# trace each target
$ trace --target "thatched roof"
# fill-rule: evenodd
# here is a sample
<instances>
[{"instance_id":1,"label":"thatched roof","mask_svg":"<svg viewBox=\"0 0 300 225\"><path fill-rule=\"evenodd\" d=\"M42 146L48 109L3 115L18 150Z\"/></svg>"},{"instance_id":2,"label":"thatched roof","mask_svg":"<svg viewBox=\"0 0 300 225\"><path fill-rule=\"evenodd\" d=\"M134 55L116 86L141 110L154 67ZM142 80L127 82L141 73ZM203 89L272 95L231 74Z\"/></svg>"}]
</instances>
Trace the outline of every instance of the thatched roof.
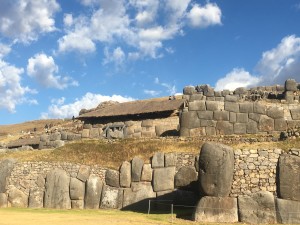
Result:
<instances>
[{"instance_id":1,"label":"thatched roof","mask_svg":"<svg viewBox=\"0 0 300 225\"><path fill-rule=\"evenodd\" d=\"M111 117L120 116L135 115L151 113L167 112L169 111L171 112L179 109L182 107L185 100L181 99L176 99L174 100L145 100L135 101L123 103L112 105L90 112L83 114L78 117L78 119L91 118Z\"/></svg>"},{"instance_id":2,"label":"thatched roof","mask_svg":"<svg viewBox=\"0 0 300 225\"><path fill-rule=\"evenodd\" d=\"M6 146L9 148L15 148L23 146L29 146L38 145L40 141L40 138L39 137L35 137L36 138L17 139L19 140L12 141Z\"/></svg>"}]
</instances>

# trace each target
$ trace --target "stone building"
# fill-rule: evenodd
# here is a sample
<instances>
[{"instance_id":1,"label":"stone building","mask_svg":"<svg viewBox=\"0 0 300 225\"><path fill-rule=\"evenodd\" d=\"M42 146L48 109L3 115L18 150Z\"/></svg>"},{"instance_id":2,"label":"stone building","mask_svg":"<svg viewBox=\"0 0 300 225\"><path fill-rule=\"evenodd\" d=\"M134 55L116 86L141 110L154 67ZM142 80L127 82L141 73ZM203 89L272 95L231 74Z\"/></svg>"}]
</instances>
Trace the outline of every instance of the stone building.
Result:
<instances>
[{"instance_id":1,"label":"stone building","mask_svg":"<svg viewBox=\"0 0 300 225\"><path fill-rule=\"evenodd\" d=\"M123 103L111 104L89 112L80 115L78 119L84 122L82 133L82 138L97 138L101 137L114 138L128 138L151 137L173 135L177 135L179 128L179 112L182 110L185 100L181 99L158 99L152 99L150 100L142 100Z\"/></svg>"}]
</instances>

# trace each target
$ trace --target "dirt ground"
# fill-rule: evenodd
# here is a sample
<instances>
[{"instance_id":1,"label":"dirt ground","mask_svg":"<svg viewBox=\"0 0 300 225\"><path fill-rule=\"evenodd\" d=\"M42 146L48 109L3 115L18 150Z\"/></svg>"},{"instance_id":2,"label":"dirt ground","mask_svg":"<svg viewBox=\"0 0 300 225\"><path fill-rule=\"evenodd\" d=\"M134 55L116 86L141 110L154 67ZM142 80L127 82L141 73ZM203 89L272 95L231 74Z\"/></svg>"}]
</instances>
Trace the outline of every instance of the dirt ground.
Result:
<instances>
[{"instance_id":1,"label":"dirt ground","mask_svg":"<svg viewBox=\"0 0 300 225\"><path fill-rule=\"evenodd\" d=\"M148 225L163 225L172 224L171 214L154 214L150 215L138 213L130 212L126 212L115 210L60 210L38 209L25 209L8 208L4 209L0 209L0 225L101 225ZM195 224L195 222L173 218L173 224L178 225L188 225Z\"/></svg>"}]
</instances>

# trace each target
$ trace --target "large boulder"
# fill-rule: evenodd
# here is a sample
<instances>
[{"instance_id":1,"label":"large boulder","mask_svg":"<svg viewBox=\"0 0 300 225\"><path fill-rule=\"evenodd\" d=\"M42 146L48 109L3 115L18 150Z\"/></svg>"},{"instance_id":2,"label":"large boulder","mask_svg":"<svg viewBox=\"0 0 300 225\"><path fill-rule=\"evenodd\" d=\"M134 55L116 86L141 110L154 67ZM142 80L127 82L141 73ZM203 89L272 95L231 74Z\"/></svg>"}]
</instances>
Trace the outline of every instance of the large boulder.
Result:
<instances>
[{"instance_id":1,"label":"large boulder","mask_svg":"<svg viewBox=\"0 0 300 225\"><path fill-rule=\"evenodd\" d=\"M298 201L294 201L281 199L277 198L276 203L277 208L278 220L279 223L288 224L300 224L300 202Z\"/></svg>"},{"instance_id":2,"label":"large boulder","mask_svg":"<svg viewBox=\"0 0 300 225\"><path fill-rule=\"evenodd\" d=\"M178 171L175 176L175 187L190 187L190 186L195 184L198 179L198 175L194 166L182 166Z\"/></svg>"},{"instance_id":3,"label":"large boulder","mask_svg":"<svg viewBox=\"0 0 300 225\"><path fill-rule=\"evenodd\" d=\"M88 209L97 209L99 208L100 200L101 195L103 186L103 181L97 176L93 174L92 173L86 183L85 203L85 208Z\"/></svg>"},{"instance_id":4,"label":"large boulder","mask_svg":"<svg viewBox=\"0 0 300 225\"><path fill-rule=\"evenodd\" d=\"M201 198L199 202L196 207L196 209L194 215L194 221L200 222L225 223L233 223L238 222L237 198L223 197L213 197L207 196L202 198Z\"/></svg>"},{"instance_id":5,"label":"large boulder","mask_svg":"<svg viewBox=\"0 0 300 225\"><path fill-rule=\"evenodd\" d=\"M232 148L228 146L218 143L208 142L202 145L199 160L199 173L200 194L203 195L219 197L225 197L229 195L231 188L233 178L234 164L234 154Z\"/></svg>"},{"instance_id":6,"label":"large boulder","mask_svg":"<svg viewBox=\"0 0 300 225\"><path fill-rule=\"evenodd\" d=\"M120 187L120 180L119 182L120 176L119 171L108 169L107 171L106 169L105 180L106 184L111 186L114 187Z\"/></svg>"},{"instance_id":7,"label":"large boulder","mask_svg":"<svg viewBox=\"0 0 300 225\"><path fill-rule=\"evenodd\" d=\"M123 194L123 190L118 188L112 187L105 185L103 189L102 194L100 208L109 209L118 209L122 208Z\"/></svg>"},{"instance_id":8,"label":"large boulder","mask_svg":"<svg viewBox=\"0 0 300 225\"><path fill-rule=\"evenodd\" d=\"M137 157L134 157L132 161L131 174L131 178L133 182L139 182L141 178L142 169L144 164L144 161L141 159Z\"/></svg>"},{"instance_id":9,"label":"large boulder","mask_svg":"<svg viewBox=\"0 0 300 225\"><path fill-rule=\"evenodd\" d=\"M279 159L279 183L278 187L279 197L284 199L300 201L300 176L299 178L300 170L300 157L298 156L291 155L287 154L282 154Z\"/></svg>"},{"instance_id":10,"label":"large boulder","mask_svg":"<svg viewBox=\"0 0 300 225\"><path fill-rule=\"evenodd\" d=\"M131 164L129 162L125 161L126 162L123 162L120 168L120 186L123 187L130 187L131 183Z\"/></svg>"},{"instance_id":11,"label":"large boulder","mask_svg":"<svg viewBox=\"0 0 300 225\"><path fill-rule=\"evenodd\" d=\"M28 207L28 196L20 190L13 186L13 187L10 188L8 192L8 204L12 207L19 207L24 208Z\"/></svg>"},{"instance_id":12,"label":"large boulder","mask_svg":"<svg viewBox=\"0 0 300 225\"><path fill-rule=\"evenodd\" d=\"M4 193L0 193L0 208L6 208L8 204L8 199L6 194Z\"/></svg>"},{"instance_id":13,"label":"large boulder","mask_svg":"<svg viewBox=\"0 0 300 225\"><path fill-rule=\"evenodd\" d=\"M265 224L273 224L277 223L276 216L275 202L274 195L271 193L266 191L262 191L253 194L250 196L239 196L238 199L238 203L240 219L240 222L254 224L264 223Z\"/></svg>"},{"instance_id":14,"label":"large boulder","mask_svg":"<svg viewBox=\"0 0 300 225\"><path fill-rule=\"evenodd\" d=\"M293 79L289 79L285 81L285 91L297 91L297 82Z\"/></svg>"},{"instance_id":15,"label":"large boulder","mask_svg":"<svg viewBox=\"0 0 300 225\"><path fill-rule=\"evenodd\" d=\"M85 191L85 183L80 180L79 180L76 178L71 178L70 185L70 196L71 200L82 200L84 199Z\"/></svg>"},{"instance_id":16,"label":"large boulder","mask_svg":"<svg viewBox=\"0 0 300 225\"><path fill-rule=\"evenodd\" d=\"M46 179L45 190L44 203L44 207L46 208L67 209L71 209L71 203L69 190L70 178L67 174L66 171L59 169L54 169L47 174Z\"/></svg>"},{"instance_id":17,"label":"large boulder","mask_svg":"<svg viewBox=\"0 0 300 225\"><path fill-rule=\"evenodd\" d=\"M39 188L34 188L30 190L29 197L29 203L28 207L31 208L43 208L43 204L44 190L43 190Z\"/></svg>"},{"instance_id":18,"label":"large boulder","mask_svg":"<svg viewBox=\"0 0 300 225\"><path fill-rule=\"evenodd\" d=\"M136 209L140 211L142 211L147 210L148 202L149 199L152 199L156 197L156 193L153 190L152 186L150 182L136 182L132 183L132 187L129 189L124 189L124 193L123 206L126 209Z\"/></svg>"},{"instance_id":19,"label":"large boulder","mask_svg":"<svg viewBox=\"0 0 300 225\"><path fill-rule=\"evenodd\" d=\"M161 191L172 190L174 189L174 183L175 167L168 167L166 168L160 168L154 169L153 178L153 188L155 192Z\"/></svg>"},{"instance_id":20,"label":"large boulder","mask_svg":"<svg viewBox=\"0 0 300 225\"><path fill-rule=\"evenodd\" d=\"M0 162L0 193L5 193L6 191L6 179L9 175L10 177L11 172L13 169L16 162L16 160L12 159L7 159Z\"/></svg>"}]
</instances>

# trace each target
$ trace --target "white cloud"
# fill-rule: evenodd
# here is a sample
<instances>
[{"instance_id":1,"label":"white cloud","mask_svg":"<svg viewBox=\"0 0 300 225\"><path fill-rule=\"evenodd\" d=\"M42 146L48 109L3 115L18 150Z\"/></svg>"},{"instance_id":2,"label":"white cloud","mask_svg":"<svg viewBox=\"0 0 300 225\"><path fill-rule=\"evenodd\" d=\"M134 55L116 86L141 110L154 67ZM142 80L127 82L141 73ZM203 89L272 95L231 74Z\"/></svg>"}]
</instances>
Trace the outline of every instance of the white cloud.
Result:
<instances>
[{"instance_id":1,"label":"white cloud","mask_svg":"<svg viewBox=\"0 0 300 225\"><path fill-rule=\"evenodd\" d=\"M191 6L191 0L166 0L164 1L154 0L81 0L82 5L94 7L90 16L80 16L72 19L72 25L70 26L71 22L65 22L65 35L58 40L58 52L62 53L64 52L77 51L84 54L96 51L97 46L103 46L104 49L116 49L118 45L129 60L136 60L142 58L159 58L168 52L164 46L165 42L183 34L183 29L186 25L187 18L193 22L194 27L206 27L221 24L221 10L216 4L208 3L202 7L198 5ZM192 7L191 12L187 11Z\"/></svg>"},{"instance_id":2,"label":"white cloud","mask_svg":"<svg viewBox=\"0 0 300 225\"><path fill-rule=\"evenodd\" d=\"M72 14L65 14L64 16L64 20L63 21L65 26L69 27L73 25L73 18Z\"/></svg>"},{"instance_id":3,"label":"white cloud","mask_svg":"<svg viewBox=\"0 0 300 225\"><path fill-rule=\"evenodd\" d=\"M9 0L2 0L0 10L0 31L3 36L8 37L20 42L29 42L38 38L39 34L43 33L47 33L56 30L54 16L57 11L59 11L60 7L56 0L45 0L41 1L33 0L17 0L13 1Z\"/></svg>"},{"instance_id":4,"label":"white cloud","mask_svg":"<svg viewBox=\"0 0 300 225\"><path fill-rule=\"evenodd\" d=\"M165 88L166 89L165 92L169 95L173 95L177 94L177 90L175 85L172 85L168 83L160 82L159 78L157 76L154 81L154 83L160 86Z\"/></svg>"},{"instance_id":5,"label":"white cloud","mask_svg":"<svg viewBox=\"0 0 300 225\"><path fill-rule=\"evenodd\" d=\"M55 63L53 58L42 53L41 54L37 54L33 57L28 60L27 70L27 74L31 77L36 79L39 84L45 87L50 88L64 89L68 87L69 86L78 86L78 85L77 81L75 81L70 77L63 77L56 74L59 72L58 66Z\"/></svg>"},{"instance_id":6,"label":"white cloud","mask_svg":"<svg viewBox=\"0 0 300 225\"><path fill-rule=\"evenodd\" d=\"M216 84L215 89L219 91L222 90L226 89L230 90L234 90L239 87L246 87L255 86L260 82L260 78L253 76L242 68L234 68L230 73L226 74L224 78L219 79Z\"/></svg>"},{"instance_id":7,"label":"white cloud","mask_svg":"<svg viewBox=\"0 0 300 225\"><path fill-rule=\"evenodd\" d=\"M165 0L166 8L164 8L168 11L169 17L169 21L173 24L177 23L179 21L186 15L187 11L187 9L191 1L192 0Z\"/></svg>"},{"instance_id":8,"label":"white cloud","mask_svg":"<svg viewBox=\"0 0 300 225\"><path fill-rule=\"evenodd\" d=\"M122 102L133 101L134 99L130 97L125 97L118 95L106 96L99 94L94 94L89 92L79 99L75 99L75 101L71 103L62 105L60 104L51 104L48 108L48 112L44 113L42 113L41 117L44 118L70 118L73 116L77 116L79 115L79 111L84 108L87 109L94 108L104 101L117 101L121 103Z\"/></svg>"},{"instance_id":9,"label":"white cloud","mask_svg":"<svg viewBox=\"0 0 300 225\"><path fill-rule=\"evenodd\" d=\"M197 4L194 5L188 14L187 18L189 19L190 23L191 26L196 27L203 28L214 25L221 25L221 18L222 14L221 10L216 4L212 3L207 3L206 5L202 7L201 5Z\"/></svg>"},{"instance_id":10,"label":"white cloud","mask_svg":"<svg viewBox=\"0 0 300 225\"><path fill-rule=\"evenodd\" d=\"M107 48L106 47L104 51L105 59L104 58L103 63L104 65L111 62L114 62L117 67L122 65L124 62L126 57L124 52L121 47L118 47L114 49L112 53L111 54Z\"/></svg>"},{"instance_id":11,"label":"white cloud","mask_svg":"<svg viewBox=\"0 0 300 225\"><path fill-rule=\"evenodd\" d=\"M262 84L283 84L286 79L290 78L294 78L299 81L300 67L300 38L294 35L290 35L292 36L287 36L283 38L279 44L274 48L270 50L263 53L262 57L257 66L256 69L262 77Z\"/></svg>"},{"instance_id":12,"label":"white cloud","mask_svg":"<svg viewBox=\"0 0 300 225\"><path fill-rule=\"evenodd\" d=\"M0 43L0 60L5 56L10 53L11 49L11 47L7 45Z\"/></svg>"},{"instance_id":13,"label":"white cloud","mask_svg":"<svg viewBox=\"0 0 300 225\"><path fill-rule=\"evenodd\" d=\"M146 94L154 97L159 95L160 93L161 95L161 91L151 90L145 89L144 92Z\"/></svg>"},{"instance_id":14,"label":"white cloud","mask_svg":"<svg viewBox=\"0 0 300 225\"><path fill-rule=\"evenodd\" d=\"M223 78L219 79L216 84L216 89L220 90L223 89L234 89L238 87L246 87L262 85L272 85L279 84L283 85L285 81L290 78L294 79L299 80L300 68L300 38L294 35L284 37L278 45L274 48L263 53L262 56L255 69L256 75L252 75L248 72L243 69L234 69Z\"/></svg>"},{"instance_id":15,"label":"white cloud","mask_svg":"<svg viewBox=\"0 0 300 225\"><path fill-rule=\"evenodd\" d=\"M32 99L28 99L25 94L33 94L37 92L34 90L32 90L28 87L26 87L22 86L21 81L21 75L22 75L24 71L22 68L18 68L5 62L0 59L0 109L6 109L10 112L15 112L15 109L18 104L26 103L31 104L37 104L37 101Z\"/></svg>"}]
</instances>

